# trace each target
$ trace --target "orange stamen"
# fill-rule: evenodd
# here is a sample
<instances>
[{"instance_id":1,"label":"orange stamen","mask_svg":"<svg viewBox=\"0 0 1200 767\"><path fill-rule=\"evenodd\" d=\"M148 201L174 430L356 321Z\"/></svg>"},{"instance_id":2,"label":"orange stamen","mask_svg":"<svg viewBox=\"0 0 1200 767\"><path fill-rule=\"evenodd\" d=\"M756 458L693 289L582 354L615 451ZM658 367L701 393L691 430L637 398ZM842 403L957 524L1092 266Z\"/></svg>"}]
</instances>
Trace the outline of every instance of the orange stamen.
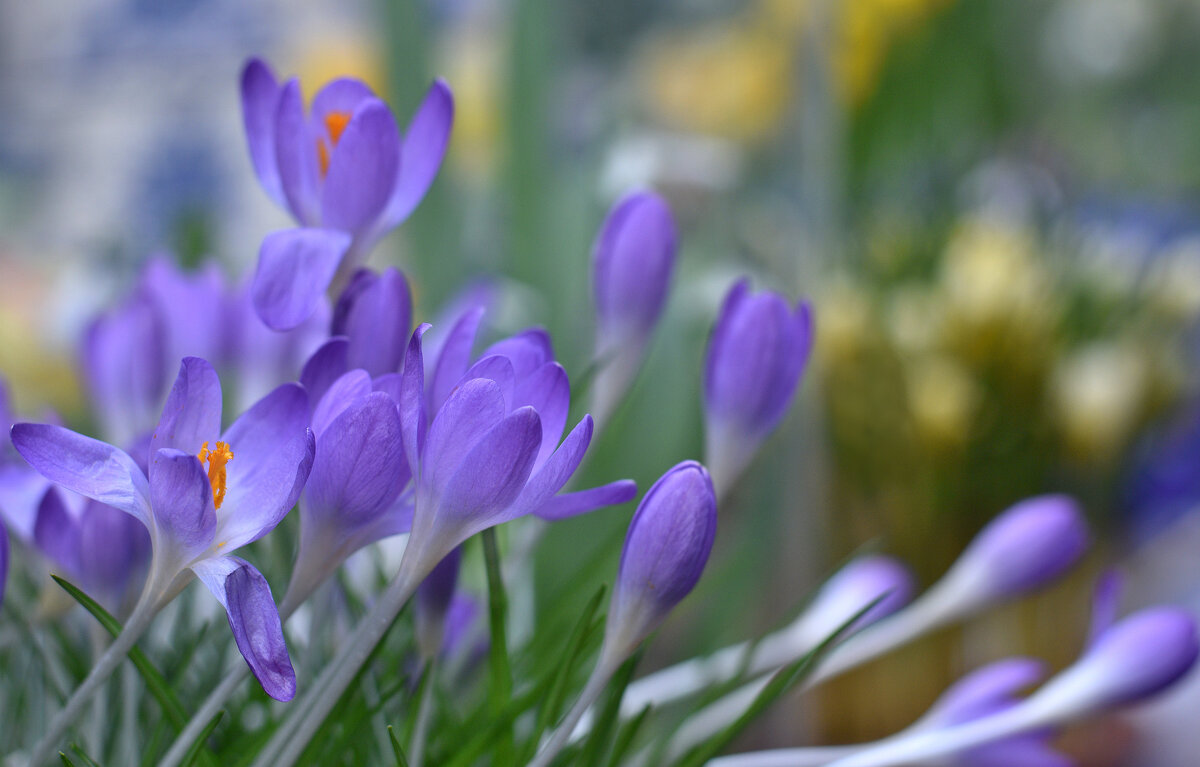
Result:
<instances>
[{"instance_id":1,"label":"orange stamen","mask_svg":"<svg viewBox=\"0 0 1200 767\"><path fill-rule=\"evenodd\" d=\"M328 171L330 160L331 149L336 146L340 138L351 119L352 115L346 112L336 112L328 112L323 119L330 140L328 146L322 138L317 138L317 148L320 172L323 178Z\"/></svg>"},{"instance_id":2,"label":"orange stamen","mask_svg":"<svg viewBox=\"0 0 1200 767\"><path fill-rule=\"evenodd\" d=\"M227 485L227 479L226 464L235 457L227 442L217 441L214 449L210 450L206 440L197 456L201 463L208 462L207 472L216 509L220 508L226 495Z\"/></svg>"}]
</instances>

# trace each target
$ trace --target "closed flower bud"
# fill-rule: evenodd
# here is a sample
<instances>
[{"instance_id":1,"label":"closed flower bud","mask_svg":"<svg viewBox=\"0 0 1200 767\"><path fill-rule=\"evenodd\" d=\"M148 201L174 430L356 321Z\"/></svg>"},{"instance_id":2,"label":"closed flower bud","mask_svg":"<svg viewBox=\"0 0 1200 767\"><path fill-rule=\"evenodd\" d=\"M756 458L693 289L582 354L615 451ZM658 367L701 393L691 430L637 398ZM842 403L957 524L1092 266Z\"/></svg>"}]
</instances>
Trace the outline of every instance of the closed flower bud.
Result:
<instances>
[{"instance_id":1,"label":"closed flower bud","mask_svg":"<svg viewBox=\"0 0 1200 767\"><path fill-rule=\"evenodd\" d=\"M633 517L625 541L606 629L605 655L623 658L634 649L696 585L711 550L716 530L716 498L708 472L699 463L688 461L677 465L664 474L646 494Z\"/></svg>"},{"instance_id":2,"label":"closed flower bud","mask_svg":"<svg viewBox=\"0 0 1200 767\"><path fill-rule=\"evenodd\" d=\"M803 301L793 307L780 295L768 291L751 297L747 282L743 279L731 289L724 302L709 341L704 376L706 435L706 459L712 470L716 487L722 494L731 486L751 459L762 441L777 425L784 415L803 372L812 346L813 322L810 305Z\"/></svg>"},{"instance_id":3,"label":"closed flower bud","mask_svg":"<svg viewBox=\"0 0 1200 767\"><path fill-rule=\"evenodd\" d=\"M622 197L611 209L596 239L593 252L593 287L597 321L596 353L600 366L595 384L595 417L602 422L612 413L638 372L649 340L665 305L677 250L676 228L669 207L664 199L653 193L639 192Z\"/></svg>"},{"instance_id":4,"label":"closed flower bud","mask_svg":"<svg viewBox=\"0 0 1200 767\"><path fill-rule=\"evenodd\" d=\"M345 336L348 340L346 359L346 369L363 368L373 377L398 371L406 349L412 321L412 303L408 283L399 269L389 268L378 274L365 269L357 271L337 302L332 322L332 336Z\"/></svg>"},{"instance_id":5,"label":"closed flower bud","mask_svg":"<svg viewBox=\"0 0 1200 767\"><path fill-rule=\"evenodd\" d=\"M955 579L962 587L989 598L1010 598L1030 592L1056 578L1068 569L1082 556L1088 544L1088 532L1081 510L1072 498L1062 495L1045 495L1027 499L1011 507L992 521L976 536L947 577Z\"/></svg>"}]
</instances>

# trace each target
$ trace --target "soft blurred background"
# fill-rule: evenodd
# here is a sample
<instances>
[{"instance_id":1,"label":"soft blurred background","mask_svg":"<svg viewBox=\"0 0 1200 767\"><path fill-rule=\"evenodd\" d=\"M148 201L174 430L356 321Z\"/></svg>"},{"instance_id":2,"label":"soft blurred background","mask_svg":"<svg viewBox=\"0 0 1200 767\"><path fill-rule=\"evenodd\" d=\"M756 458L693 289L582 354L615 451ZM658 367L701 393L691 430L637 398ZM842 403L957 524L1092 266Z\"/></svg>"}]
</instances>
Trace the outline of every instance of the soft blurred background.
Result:
<instances>
[{"instance_id":1,"label":"soft blurred background","mask_svg":"<svg viewBox=\"0 0 1200 767\"><path fill-rule=\"evenodd\" d=\"M1132 579L1127 608L1160 600L1200 606L1200 409L1196 325L1200 304L1200 9L1197 0L624 0L271 1L209 0L48 0L0 5L0 366L26 415L53 406L71 423L87 418L74 361L82 325L129 285L149 256L168 252L190 267L212 256L233 276L251 269L262 234L287 223L257 186L244 148L236 83L243 59L257 53L312 88L339 73L366 78L406 120L432 76L442 75L456 92L457 116L449 159L428 199L371 262L400 264L412 278L420 318L428 318L465 282L484 276L503 280L502 326L547 325L569 372L581 378L590 356L589 245L609 203L629 187L656 187L673 202L683 243L671 304L635 391L593 450L591 478L635 477L643 487L676 461L701 454L699 375L704 340L722 293L736 276L815 302L819 342L799 403L722 510L716 556L698 591L660 634L645 668L755 635L783 621L837 563L863 548L900 554L930 583L988 518L1027 494L1064 490L1082 498L1097 529L1098 548L1076 577L1047 594L912 647L808 698L790 700L743 739L746 747L877 738L910 722L958 673L998 657L1029 652L1063 665L1082 644L1093 578L1114 563ZM1200 747L1200 680L1162 703L1066 736L1085 764L1187 765ZM627 511L555 525L537 563L543 580L595 553L597 581L610 574Z\"/></svg>"}]
</instances>

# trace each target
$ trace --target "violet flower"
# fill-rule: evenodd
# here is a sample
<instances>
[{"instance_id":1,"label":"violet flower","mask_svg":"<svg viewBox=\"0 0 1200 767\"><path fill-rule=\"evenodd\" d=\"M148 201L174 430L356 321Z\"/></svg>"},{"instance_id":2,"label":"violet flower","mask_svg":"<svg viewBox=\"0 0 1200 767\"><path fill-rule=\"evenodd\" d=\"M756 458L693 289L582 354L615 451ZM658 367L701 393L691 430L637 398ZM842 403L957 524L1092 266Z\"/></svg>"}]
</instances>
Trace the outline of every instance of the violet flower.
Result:
<instances>
[{"instance_id":1,"label":"violet flower","mask_svg":"<svg viewBox=\"0 0 1200 767\"><path fill-rule=\"evenodd\" d=\"M626 536L606 623L605 636L595 668L576 702L532 761L529 767L547 767L564 747L586 711L603 690L611 676L644 639L660 625L667 615L695 586L711 552L717 524L717 500L709 474L703 466L693 461L685 461L668 470L648 491L635 512Z\"/></svg>"},{"instance_id":2,"label":"violet flower","mask_svg":"<svg viewBox=\"0 0 1200 767\"><path fill-rule=\"evenodd\" d=\"M300 385L286 384L272 391L221 433L221 386L213 367L200 358L185 358L151 442L148 476L129 455L115 447L53 425L24 423L12 427L12 442L27 461L50 480L101 503L112 505L139 520L149 532L152 550L151 568L142 595L125 631L139 634L157 611L172 599L195 574L225 607L237 645L266 692L284 701L294 696L295 680L268 583L252 565L230 554L272 530L296 502L313 462L313 436L307 429L306 397ZM69 718L47 736L51 748L77 709L70 705L62 713Z\"/></svg>"},{"instance_id":3,"label":"violet flower","mask_svg":"<svg viewBox=\"0 0 1200 767\"><path fill-rule=\"evenodd\" d=\"M325 395L315 409L311 425L315 435L315 454L311 472L299 503L301 536L298 555L281 612L288 615L351 554L370 543L410 530L412 522L411 494L400 495L412 477L401 444L401 427L396 405L388 394L371 390L371 380L363 370L347 372Z\"/></svg>"},{"instance_id":4,"label":"violet flower","mask_svg":"<svg viewBox=\"0 0 1200 767\"><path fill-rule=\"evenodd\" d=\"M39 507L32 540L40 551L65 572L72 581L114 614L125 617L132 608L150 561L151 543L146 530L136 519L114 507L69 493L82 503L69 504L67 491L51 486L46 492Z\"/></svg>"},{"instance_id":5,"label":"violet flower","mask_svg":"<svg viewBox=\"0 0 1200 767\"><path fill-rule=\"evenodd\" d=\"M810 305L802 300L792 308L783 297L770 291L750 296L747 280L735 284L725 299L709 340L704 375L706 438L705 456L719 494L723 495L736 481L768 434L776 427L784 415L805 369L813 341L813 320Z\"/></svg>"},{"instance_id":6,"label":"violet flower","mask_svg":"<svg viewBox=\"0 0 1200 767\"><path fill-rule=\"evenodd\" d=\"M293 77L281 86L268 65L253 58L244 66L241 82L243 117L251 158L260 183L269 196L292 215L301 228L275 232L266 237L260 251L253 292L255 306L266 325L278 330L294 327L311 314L328 286L346 281L381 237L408 217L426 193L439 168L447 146L453 115L450 89L441 81L434 82L403 138L389 108L361 81L342 77L323 86L312 99L311 113L306 114L299 81Z\"/></svg>"},{"instance_id":7,"label":"violet flower","mask_svg":"<svg viewBox=\"0 0 1200 767\"><path fill-rule=\"evenodd\" d=\"M609 212L593 246L593 289L596 312L596 360L599 367L593 385L593 415L599 423L604 424L620 402L641 366L649 340L665 306L677 248L675 226L668 203L654 193L640 192L627 195L618 201Z\"/></svg>"},{"instance_id":8,"label":"violet flower","mask_svg":"<svg viewBox=\"0 0 1200 767\"><path fill-rule=\"evenodd\" d=\"M408 282L398 269L389 266L380 275L365 269L357 271L336 303L332 321L331 334L348 338L346 358L349 369L359 368L365 370L373 377L399 371L412 327L412 301Z\"/></svg>"}]
</instances>

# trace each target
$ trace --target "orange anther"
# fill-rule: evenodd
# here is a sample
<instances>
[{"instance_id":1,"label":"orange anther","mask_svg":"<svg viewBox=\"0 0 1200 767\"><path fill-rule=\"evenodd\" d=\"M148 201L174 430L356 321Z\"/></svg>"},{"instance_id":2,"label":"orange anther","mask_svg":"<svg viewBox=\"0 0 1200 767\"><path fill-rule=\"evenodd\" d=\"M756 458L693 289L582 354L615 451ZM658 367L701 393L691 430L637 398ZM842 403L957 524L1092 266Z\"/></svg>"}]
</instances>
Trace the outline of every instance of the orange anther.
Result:
<instances>
[{"instance_id":1,"label":"orange anther","mask_svg":"<svg viewBox=\"0 0 1200 767\"><path fill-rule=\"evenodd\" d=\"M217 441L214 449L210 450L206 440L197 456L203 465L207 460L208 466L207 471L216 510L220 508L226 495L227 485L227 479L226 464L235 457L226 442Z\"/></svg>"}]
</instances>

